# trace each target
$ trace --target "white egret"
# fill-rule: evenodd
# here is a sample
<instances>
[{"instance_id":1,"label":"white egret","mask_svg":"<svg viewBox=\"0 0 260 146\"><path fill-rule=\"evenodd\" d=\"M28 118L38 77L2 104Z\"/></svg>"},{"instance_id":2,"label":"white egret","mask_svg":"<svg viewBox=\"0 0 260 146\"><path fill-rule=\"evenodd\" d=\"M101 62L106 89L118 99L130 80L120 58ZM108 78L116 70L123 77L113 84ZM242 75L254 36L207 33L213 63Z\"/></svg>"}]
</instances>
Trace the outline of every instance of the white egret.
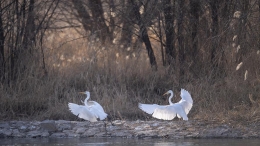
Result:
<instances>
[{"instance_id":1,"label":"white egret","mask_svg":"<svg viewBox=\"0 0 260 146\"><path fill-rule=\"evenodd\" d=\"M107 116L107 115L104 111L104 110L100 104L95 101L88 101L90 97L90 92L88 91L84 91L86 92L80 92L78 93L85 94L86 94L87 97L86 98L84 101L84 105L80 105L73 103L68 103L69 109L72 113L80 118L87 120L91 122L95 122L99 119L100 120L104 120Z\"/></svg>"},{"instance_id":2,"label":"white egret","mask_svg":"<svg viewBox=\"0 0 260 146\"><path fill-rule=\"evenodd\" d=\"M193 105L193 101L191 96L189 92L184 89L181 89L181 97L182 99L178 102L173 104L171 100L173 96L173 91L171 90L168 91L163 95L170 94L169 101L169 105L148 104L143 104L139 103L139 108L145 112L152 115L154 118L166 120L171 120L175 118L177 114L178 119L179 118L183 118L183 120L188 120L188 118L187 116Z\"/></svg>"}]
</instances>

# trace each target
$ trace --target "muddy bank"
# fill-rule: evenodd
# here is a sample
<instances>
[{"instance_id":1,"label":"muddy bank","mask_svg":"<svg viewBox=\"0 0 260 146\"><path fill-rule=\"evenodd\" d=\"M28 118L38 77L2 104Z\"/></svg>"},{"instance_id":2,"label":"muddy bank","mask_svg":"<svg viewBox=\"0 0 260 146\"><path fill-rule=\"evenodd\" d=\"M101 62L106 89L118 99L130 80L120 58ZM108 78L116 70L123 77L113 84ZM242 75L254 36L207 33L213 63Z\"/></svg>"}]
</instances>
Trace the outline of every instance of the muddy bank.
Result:
<instances>
[{"instance_id":1,"label":"muddy bank","mask_svg":"<svg viewBox=\"0 0 260 146\"><path fill-rule=\"evenodd\" d=\"M220 124L216 122L191 121L143 121L139 120L135 121L130 121L118 120L112 121L112 125L109 121L105 126L104 122L100 121L95 123L91 123L87 121L70 121L60 120L56 121L52 120L47 120L43 121L8 121L0 122L0 138L28 138L47 137L58 138L81 137L111 137L134 138L260 138L260 124L244 125Z\"/></svg>"}]
</instances>

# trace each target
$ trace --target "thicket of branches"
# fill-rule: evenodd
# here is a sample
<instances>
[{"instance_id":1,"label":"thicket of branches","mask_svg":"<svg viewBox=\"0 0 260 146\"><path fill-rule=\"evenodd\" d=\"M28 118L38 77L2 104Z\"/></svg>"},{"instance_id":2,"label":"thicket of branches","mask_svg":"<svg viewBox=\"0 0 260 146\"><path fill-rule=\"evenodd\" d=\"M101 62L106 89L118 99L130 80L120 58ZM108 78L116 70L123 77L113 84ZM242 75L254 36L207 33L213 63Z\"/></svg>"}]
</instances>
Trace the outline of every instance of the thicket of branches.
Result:
<instances>
[{"instance_id":1,"label":"thicket of branches","mask_svg":"<svg viewBox=\"0 0 260 146\"><path fill-rule=\"evenodd\" d=\"M48 29L50 20L57 6L59 1L52 1L18 0L13 0L11 1L0 1L0 42L0 78L1 82L5 85L10 85L17 80L18 76L24 77L31 76L35 75L36 71L29 71L32 65L38 66L32 69L41 70L40 72L46 72L43 50L42 46L44 33Z\"/></svg>"},{"instance_id":2,"label":"thicket of branches","mask_svg":"<svg viewBox=\"0 0 260 146\"><path fill-rule=\"evenodd\" d=\"M254 104L259 98L260 82L259 78L260 46L260 0L247 0L243 1L223 0L109 0L73 0L69 1L63 0L11 0L9 1L0 1L0 76L2 91L9 95L10 91L25 78L37 78L37 80L45 80L50 74L51 68L46 67L46 52L49 48L45 47L48 42L45 38L47 34L62 31L68 28L73 29L83 38L90 43L93 39L98 40L96 45L109 49L114 48L124 56L129 56L140 53L140 49L145 49L148 57L151 68L151 72L156 72L161 68L167 69L168 74L174 74L176 81L174 86L182 87L191 81L202 78L210 85L217 84L221 86L227 85L226 79L234 78L233 80L241 81L245 86L249 86L250 96L249 100ZM223 82L219 83L220 80L224 80Z\"/></svg>"}]
</instances>

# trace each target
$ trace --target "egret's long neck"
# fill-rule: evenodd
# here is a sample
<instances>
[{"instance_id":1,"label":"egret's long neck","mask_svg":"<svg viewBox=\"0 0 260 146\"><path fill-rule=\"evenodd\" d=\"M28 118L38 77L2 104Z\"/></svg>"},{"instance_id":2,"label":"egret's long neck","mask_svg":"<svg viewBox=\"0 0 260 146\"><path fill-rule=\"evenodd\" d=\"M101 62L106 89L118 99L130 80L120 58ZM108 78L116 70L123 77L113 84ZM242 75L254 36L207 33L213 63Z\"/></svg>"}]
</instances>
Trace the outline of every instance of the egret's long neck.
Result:
<instances>
[{"instance_id":1,"label":"egret's long neck","mask_svg":"<svg viewBox=\"0 0 260 146\"><path fill-rule=\"evenodd\" d=\"M86 99L84 100L84 104L87 105L87 101L88 101L90 97L90 93L88 91L86 94Z\"/></svg>"},{"instance_id":2,"label":"egret's long neck","mask_svg":"<svg viewBox=\"0 0 260 146\"><path fill-rule=\"evenodd\" d=\"M173 92L172 91L168 91L170 92L169 103L171 106L173 104L171 100L173 97Z\"/></svg>"}]
</instances>

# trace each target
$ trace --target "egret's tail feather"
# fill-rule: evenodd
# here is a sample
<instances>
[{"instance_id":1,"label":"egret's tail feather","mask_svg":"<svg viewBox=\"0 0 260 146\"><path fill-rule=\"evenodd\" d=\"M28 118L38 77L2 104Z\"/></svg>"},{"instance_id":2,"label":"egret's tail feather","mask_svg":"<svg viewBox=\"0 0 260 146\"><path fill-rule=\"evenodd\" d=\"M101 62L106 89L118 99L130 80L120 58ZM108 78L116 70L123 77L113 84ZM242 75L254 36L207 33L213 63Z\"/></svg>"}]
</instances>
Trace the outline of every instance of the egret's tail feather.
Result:
<instances>
[{"instance_id":1,"label":"egret's tail feather","mask_svg":"<svg viewBox=\"0 0 260 146\"><path fill-rule=\"evenodd\" d=\"M104 120L107 116L107 114L106 113L102 113L102 111L99 115L99 119L102 120Z\"/></svg>"}]
</instances>

